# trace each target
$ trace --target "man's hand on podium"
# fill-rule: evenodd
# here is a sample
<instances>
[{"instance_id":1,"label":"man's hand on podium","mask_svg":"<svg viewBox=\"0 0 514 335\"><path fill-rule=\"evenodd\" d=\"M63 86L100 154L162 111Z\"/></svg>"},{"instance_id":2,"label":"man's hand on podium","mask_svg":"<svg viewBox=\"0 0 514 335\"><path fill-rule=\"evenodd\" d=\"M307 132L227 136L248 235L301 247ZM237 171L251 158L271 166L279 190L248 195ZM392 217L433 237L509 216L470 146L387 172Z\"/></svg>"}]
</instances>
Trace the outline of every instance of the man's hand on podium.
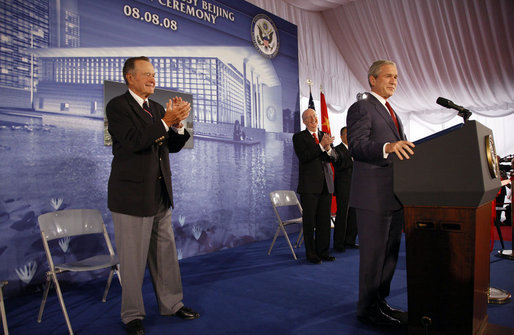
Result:
<instances>
[{"instance_id":1,"label":"man's hand on podium","mask_svg":"<svg viewBox=\"0 0 514 335\"><path fill-rule=\"evenodd\" d=\"M409 159L414 153L412 149L410 149L415 147L414 143L413 143L409 141L396 141L398 142L388 143L385 147L385 152L389 154L391 153L395 153L401 161L405 158Z\"/></svg>"}]
</instances>

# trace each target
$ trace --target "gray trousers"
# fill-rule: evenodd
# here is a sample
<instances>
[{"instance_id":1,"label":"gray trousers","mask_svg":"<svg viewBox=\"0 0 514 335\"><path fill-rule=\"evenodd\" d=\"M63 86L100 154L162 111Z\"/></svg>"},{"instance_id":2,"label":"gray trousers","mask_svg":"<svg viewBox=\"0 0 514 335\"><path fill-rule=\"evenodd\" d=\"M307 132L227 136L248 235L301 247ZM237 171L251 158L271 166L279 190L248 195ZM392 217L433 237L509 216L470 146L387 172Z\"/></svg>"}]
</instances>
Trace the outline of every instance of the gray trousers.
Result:
<instances>
[{"instance_id":1,"label":"gray trousers","mask_svg":"<svg viewBox=\"0 0 514 335\"><path fill-rule=\"evenodd\" d=\"M125 324L135 319L143 319L145 315L144 303L142 293L142 286L147 263L148 265L161 316L173 314L183 306L182 300L183 296L181 278L173 231L171 223L171 210L163 205L157 214L151 217L140 217L111 212L114 224L116 248L120 261L120 270L122 287L121 318Z\"/></svg>"}]
</instances>

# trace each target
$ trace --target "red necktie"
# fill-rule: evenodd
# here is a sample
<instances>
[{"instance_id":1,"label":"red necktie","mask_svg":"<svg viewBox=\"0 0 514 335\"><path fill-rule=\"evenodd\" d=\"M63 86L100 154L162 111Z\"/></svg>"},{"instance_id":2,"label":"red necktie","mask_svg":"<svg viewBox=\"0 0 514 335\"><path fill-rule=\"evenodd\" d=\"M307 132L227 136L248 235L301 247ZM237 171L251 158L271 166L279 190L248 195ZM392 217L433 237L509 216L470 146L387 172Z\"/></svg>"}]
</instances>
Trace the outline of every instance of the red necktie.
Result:
<instances>
[{"instance_id":1,"label":"red necktie","mask_svg":"<svg viewBox=\"0 0 514 335\"><path fill-rule=\"evenodd\" d=\"M312 134L312 135L314 139L316 144L319 144L319 141L315 132L313 133Z\"/></svg>"},{"instance_id":2,"label":"red necktie","mask_svg":"<svg viewBox=\"0 0 514 335\"><path fill-rule=\"evenodd\" d=\"M395 124L399 134L400 134L399 125L397 118L392 108L388 102L387 103L387 100L385 104L390 113L391 116Z\"/></svg>"}]
</instances>

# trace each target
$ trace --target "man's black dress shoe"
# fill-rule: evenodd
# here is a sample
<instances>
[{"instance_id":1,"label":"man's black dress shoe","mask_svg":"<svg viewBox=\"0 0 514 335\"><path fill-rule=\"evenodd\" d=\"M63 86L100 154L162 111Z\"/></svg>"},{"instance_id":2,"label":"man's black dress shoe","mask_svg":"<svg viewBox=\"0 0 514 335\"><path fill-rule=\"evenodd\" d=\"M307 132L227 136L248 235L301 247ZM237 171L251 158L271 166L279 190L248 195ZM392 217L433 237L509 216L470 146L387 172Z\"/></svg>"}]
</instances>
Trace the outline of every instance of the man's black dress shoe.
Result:
<instances>
[{"instance_id":1,"label":"man's black dress shoe","mask_svg":"<svg viewBox=\"0 0 514 335\"><path fill-rule=\"evenodd\" d=\"M354 249L358 249L359 247L359 245L355 243L351 244L345 244L346 249L347 248Z\"/></svg>"},{"instance_id":2,"label":"man's black dress shoe","mask_svg":"<svg viewBox=\"0 0 514 335\"><path fill-rule=\"evenodd\" d=\"M321 259L322 261L326 261L331 262L336 260L337 259L333 256L328 255L326 256L322 256Z\"/></svg>"},{"instance_id":3,"label":"man's black dress shoe","mask_svg":"<svg viewBox=\"0 0 514 335\"><path fill-rule=\"evenodd\" d=\"M322 262L320 258L316 257L308 257L307 259L310 263L315 264L321 264Z\"/></svg>"},{"instance_id":4,"label":"man's black dress shoe","mask_svg":"<svg viewBox=\"0 0 514 335\"><path fill-rule=\"evenodd\" d=\"M144 335L145 333L145 331L141 319L134 319L126 324L125 327L127 333L133 335Z\"/></svg>"},{"instance_id":5,"label":"man's black dress shoe","mask_svg":"<svg viewBox=\"0 0 514 335\"><path fill-rule=\"evenodd\" d=\"M179 317L183 319L188 320L196 319L200 317L200 314L194 311L190 308L183 306L174 314L172 315Z\"/></svg>"},{"instance_id":6,"label":"man's black dress shoe","mask_svg":"<svg viewBox=\"0 0 514 335\"><path fill-rule=\"evenodd\" d=\"M387 315L379 310L372 313L368 313L363 315L357 316L358 320L362 323L381 328L397 328L401 326L400 321L394 318Z\"/></svg>"},{"instance_id":7,"label":"man's black dress shoe","mask_svg":"<svg viewBox=\"0 0 514 335\"><path fill-rule=\"evenodd\" d=\"M396 309L388 305L386 301L382 301L379 303L379 307L382 312L387 315L400 321L402 325L404 325L408 324L408 313L405 311L398 309Z\"/></svg>"}]
</instances>

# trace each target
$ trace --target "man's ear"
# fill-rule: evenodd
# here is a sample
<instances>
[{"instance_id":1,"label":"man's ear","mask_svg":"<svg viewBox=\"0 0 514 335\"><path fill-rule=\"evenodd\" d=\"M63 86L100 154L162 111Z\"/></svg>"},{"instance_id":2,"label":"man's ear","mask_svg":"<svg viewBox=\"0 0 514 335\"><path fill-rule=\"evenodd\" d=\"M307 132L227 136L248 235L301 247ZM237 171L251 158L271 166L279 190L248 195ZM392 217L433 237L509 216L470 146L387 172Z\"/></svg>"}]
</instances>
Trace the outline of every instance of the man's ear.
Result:
<instances>
[{"instance_id":1,"label":"man's ear","mask_svg":"<svg viewBox=\"0 0 514 335\"><path fill-rule=\"evenodd\" d=\"M133 79L133 76L131 72L128 72L125 77L127 82L127 83L131 83Z\"/></svg>"},{"instance_id":2,"label":"man's ear","mask_svg":"<svg viewBox=\"0 0 514 335\"><path fill-rule=\"evenodd\" d=\"M369 76L369 82L372 88L374 85L375 87L376 79L374 76Z\"/></svg>"}]
</instances>

